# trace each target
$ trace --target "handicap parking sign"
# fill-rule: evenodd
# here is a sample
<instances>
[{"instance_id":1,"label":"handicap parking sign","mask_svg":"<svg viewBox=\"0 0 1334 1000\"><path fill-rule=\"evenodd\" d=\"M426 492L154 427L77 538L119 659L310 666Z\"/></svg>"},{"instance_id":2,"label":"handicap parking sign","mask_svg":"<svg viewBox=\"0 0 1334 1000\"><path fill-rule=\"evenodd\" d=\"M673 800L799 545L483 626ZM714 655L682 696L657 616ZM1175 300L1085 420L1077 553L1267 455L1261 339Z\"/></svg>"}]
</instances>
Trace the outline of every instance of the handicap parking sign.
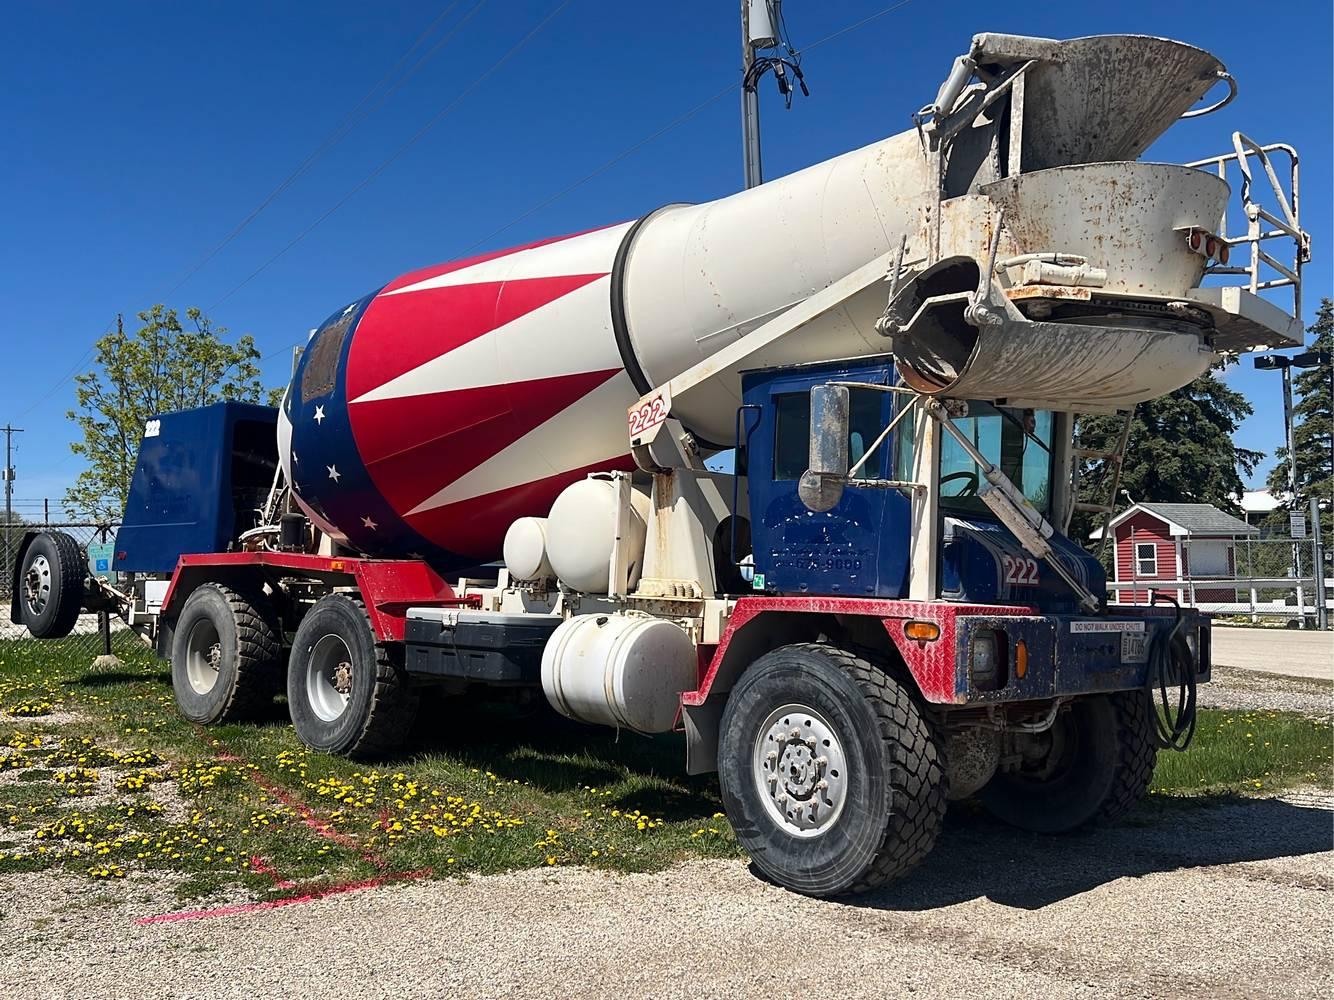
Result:
<instances>
[{"instance_id":1,"label":"handicap parking sign","mask_svg":"<svg viewBox=\"0 0 1334 1000\"><path fill-rule=\"evenodd\" d=\"M93 542L88 545L88 566L91 574L109 582L114 581L115 575L111 567L114 547L113 542Z\"/></svg>"}]
</instances>

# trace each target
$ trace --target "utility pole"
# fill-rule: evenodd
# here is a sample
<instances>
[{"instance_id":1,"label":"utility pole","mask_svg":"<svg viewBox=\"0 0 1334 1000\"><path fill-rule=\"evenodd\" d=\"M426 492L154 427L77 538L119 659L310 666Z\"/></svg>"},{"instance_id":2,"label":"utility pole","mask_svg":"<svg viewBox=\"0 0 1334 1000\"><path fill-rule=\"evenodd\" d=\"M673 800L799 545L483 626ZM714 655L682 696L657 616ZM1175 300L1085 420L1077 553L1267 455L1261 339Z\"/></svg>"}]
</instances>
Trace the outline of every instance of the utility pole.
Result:
<instances>
[{"instance_id":1,"label":"utility pole","mask_svg":"<svg viewBox=\"0 0 1334 1000\"><path fill-rule=\"evenodd\" d=\"M7 575L10 571L11 565L11 553L10 538L12 519L12 496L15 473L12 462L12 436L16 433L22 433L23 429L6 424L4 431L6 439L6 455L3 473L5 492L4 558L3 570Z\"/></svg>"},{"instance_id":2,"label":"utility pole","mask_svg":"<svg viewBox=\"0 0 1334 1000\"><path fill-rule=\"evenodd\" d=\"M1298 490L1299 478L1295 440L1294 413L1291 368L1305 369L1327 364L1331 361L1327 351L1307 351L1294 356L1276 354L1259 356L1253 359L1254 368L1265 370L1280 369L1282 378L1285 442L1288 464L1289 510L1295 512L1301 509ZM1300 542L1294 539L1293 548L1294 574L1297 582L1298 627L1305 628L1304 593L1301 584L1303 571ZM1320 541L1313 537L1313 553L1317 559L1313 574L1316 580L1317 605L1323 609L1324 597L1323 578L1324 569L1320 561ZM1318 621L1325 616L1319 609L1317 615ZM1317 505L1315 511L1317 518L1319 511Z\"/></svg>"},{"instance_id":3,"label":"utility pole","mask_svg":"<svg viewBox=\"0 0 1334 1000\"><path fill-rule=\"evenodd\" d=\"M743 161L745 187L750 190L763 182L760 134L758 86L760 79L769 73L773 73L779 92L790 109L794 87L807 97L810 93L800 66L800 57L786 36L780 0L741 0ZM759 50L769 50L759 55Z\"/></svg>"},{"instance_id":4,"label":"utility pole","mask_svg":"<svg viewBox=\"0 0 1334 1000\"><path fill-rule=\"evenodd\" d=\"M749 83L755 48L751 36L751 6L755 0L740 0L741 11L742 67L743 86L741 95L742 105L744 185L748 189L758 186L762 183L762 171L759 116L758 89Z\"/></svg>"}]
</instances>

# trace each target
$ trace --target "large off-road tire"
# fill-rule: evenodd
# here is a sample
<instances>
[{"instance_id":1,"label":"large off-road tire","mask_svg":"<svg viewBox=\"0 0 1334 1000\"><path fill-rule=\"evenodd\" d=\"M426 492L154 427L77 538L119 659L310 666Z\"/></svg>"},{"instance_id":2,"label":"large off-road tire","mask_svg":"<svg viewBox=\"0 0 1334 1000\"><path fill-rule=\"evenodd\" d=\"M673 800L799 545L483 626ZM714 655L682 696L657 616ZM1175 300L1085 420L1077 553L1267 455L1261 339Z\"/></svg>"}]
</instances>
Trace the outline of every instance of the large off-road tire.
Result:
<instances>
[{"instance_id":1,"label":"large off-road tire","mask_svg":"<svg viewBox=\"0 0 1334 1000\"><path fill-rule=\"evenodd\" d=\"M331 594L318 601L303 618L295 634L289 665L287 687L290 714L298 737L312 749L359 759L383 757L400 747L409 735L419 702L417 693L409 688L400 658L376 640L363 602L344 594Z\"/></svg>"},{"instance_id":2,"label":"large off-road tire","mask_svg":"<svg viewBox=\"0 0 1334 1000\"><path fill-rule=\"evenodd\" d=\"M18 577L18 603L21 623L37 639L56 639L69 635L77 622L84 598L84 580L87 572L85 558L78 544L70 535L60 532L41 532L33 537L25 552Z\"/></svg>"},{"instance_id":3,"label":"large off-road tire","mask_svg":"<svg viewBox=\"0 0 1334 1000\"><path fill-rule=\"evenodd\" d=\"M1016 748L1024 759L1016 769L998 773L978 795L982 803L995 817L1025 830L1054 835L1114 821L1129 811L1143 797L1153 774L1157 749L1153 734L1152 707L1144 690L1084 697L1073 702L1046 733L1025 736Z\"/></svg>"},{"instance_id":4,"label":"large off-road tire","mask_svg":"<svg viewBox=\"0 0 1334 1000\"><path fill-rule=\"evenodd\" d=\"M262 595L245 594L221 584L206 583L189 595L175 623L171 651L172 682L178 709L187 720L203 724L237 721L262 715L282 686L282 638L270 604Z\"/></svg>"},{"instance_id":5,"label":"large off-road tire","mask_svg":"<svg viewBox=\"0 0 1334 1000\"><path fill-rule=\"evenodd\" d=\"M799 644L779 648L760 658L744 672L730 695L722 719L719 750L720 785L727 815L758 871L775 882L798 893L822 897L866 891L887 882L920 862L933 847L945 810L945 776L941 752L931 727L905 688L866 661L826 644Z\"/></svg>"}]
</instances>

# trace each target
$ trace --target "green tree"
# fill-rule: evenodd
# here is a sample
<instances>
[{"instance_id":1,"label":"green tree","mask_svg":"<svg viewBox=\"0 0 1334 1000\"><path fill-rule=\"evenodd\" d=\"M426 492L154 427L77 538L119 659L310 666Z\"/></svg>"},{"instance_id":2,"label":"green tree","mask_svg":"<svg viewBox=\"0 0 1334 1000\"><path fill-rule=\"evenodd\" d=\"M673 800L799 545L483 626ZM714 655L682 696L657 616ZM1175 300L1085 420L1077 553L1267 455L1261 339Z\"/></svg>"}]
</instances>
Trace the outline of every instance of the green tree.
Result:
<instances>
[{"instance_id":1,"label":"green tree","mask_svg":"<svg viewBox=\"0 0 1334 1000\"><path fill-rule=\"evenodd\" d=\"M1307 512L1312 496L1322 504L1321 525L1324 536L1328 541L1334 528L1334 364L1327 360L1323 365L1297 371L1293 380L1294 396L1294 442L1296 454L1297 507ZM1316 320L1307 330L1314 337L1306 350L1334 354L1334 302L1325 297L1318 310ZM1276 452L1276 464L1268 476L1267 485L1274 495L1287 495L1289 491L1288 451L1285 446ZM1286 511L1294 507L1291 498L1278 518L1286 531Z\"/></svg>"},{"instance_id":2,"label":"green tree","mask_svg":"<svg viewBox=\"0 0 1334 1000\"><path fill-rule=\"evenodd\" d=\"M1243 489L1243 478L1253 471L1265 454L1236 446L1232 434L1253 409L1244 396L1225 385L1213 370L1170 394L1139 405L1135 411L1121 478L1121 489L1137 502L1202 502L1237 513L1237 501ZM1076 428L1081 447L1101 451L1114 451L1123 423L1123 417L1098 415L1080 417ZM1086 459L1081 462L1080 501L1107 504L1112 470L1108 461ZM1076 513L1070 537L1081 540L1102 523L1101 515ZM1118 509L1127 505L1123 495L1111 500Z\"/></svg>"},{"instance_id":3,"label":"green tree","mask_svg":"<svg viewBox=\"0 0 1334 1000\"><path fill-rule=\"evenodd\" d=\"M143 326L130 335L118 318L117 329L96 341L94 369L75 378L78 408L67 415L81 430L83 439L72 444L71 451L85 459L86 467L66 493L65 504L70 510L99 519L119 518L125 504L145 421L155 414L206 405L223 399L257 403L266 397L256 362L261 358L252 338L246 334L233 343L226 339L227 328L217 326L197 308L187 308L185 325L174 310L159 304L137 315Z\"/></svg>"}]
</instances>

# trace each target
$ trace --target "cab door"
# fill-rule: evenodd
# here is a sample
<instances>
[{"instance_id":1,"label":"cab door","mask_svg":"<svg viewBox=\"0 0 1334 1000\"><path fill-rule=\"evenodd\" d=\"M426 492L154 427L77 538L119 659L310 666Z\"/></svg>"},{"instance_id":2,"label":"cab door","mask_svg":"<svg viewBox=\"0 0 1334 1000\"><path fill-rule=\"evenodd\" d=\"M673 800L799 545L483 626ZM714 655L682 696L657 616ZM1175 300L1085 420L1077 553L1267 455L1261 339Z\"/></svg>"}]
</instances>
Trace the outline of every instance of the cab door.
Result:
<instances>
[{"instance_id":1,"label":"cab door","mask_svg":"<svg viewBox=\"0 0 1334 1000\"><path fill-rule=\"evenodd\" d=\"M895 490L849 486L836 506L827 512L811 512L797 495L798 480L808 466L811 386L839 380L888 385L888 369L776 373L769 377L748 379L744 400L753 414L746 438L755 568L754 589L771 593L867 597L899 597L903 592L907 567L908 501ZM849 455L851 465L860 460L885 427L892 413L893 394L869 388L850 388ZM893 450L887 443L880 446L857 476L866 479L887 479Z\"/></svg>"}]
</instances>

